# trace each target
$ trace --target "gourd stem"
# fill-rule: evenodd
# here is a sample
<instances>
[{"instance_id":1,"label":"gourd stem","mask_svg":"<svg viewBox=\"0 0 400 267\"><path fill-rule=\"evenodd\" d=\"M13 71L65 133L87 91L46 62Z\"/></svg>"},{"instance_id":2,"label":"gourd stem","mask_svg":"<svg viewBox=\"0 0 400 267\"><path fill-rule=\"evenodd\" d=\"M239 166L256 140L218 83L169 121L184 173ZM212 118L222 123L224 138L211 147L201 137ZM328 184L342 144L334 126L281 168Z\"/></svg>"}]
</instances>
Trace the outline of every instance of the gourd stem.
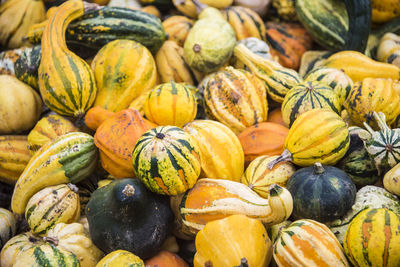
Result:
<instances>
[{"instance_id":1,"label":"gourd stem","mask_svg":"<svg viewBox=\"0 0 400 267\"><path fill-rule=\"evenodd\" d=\"M275 197L280 195L283 191L282 187L276 184L272 184L269 188L269 196L271 197Z\"/></svg>"},{"instance_id":2,"label":"gourd stem","mask_svg":"<svg viewBox=\"0 0 400 267\"><path fill-rule=\"evenodd\" d=\"M122 191L123 194L127 197L129 197L134 196L135 192L135 190L133 186L129 184L128 185L127 183Z\"/></svg>"},{"instance_id":3,"label":"gourd stem","mask_svg":"<svg viewBox=\"0 0 400 267\"><path fill-rule=\"evenodd\" d=\"M384 113L380 112L378 113L374 111L373 114L374 117L380 129L384 131L390 131L390 128L387 126L386 121L386 117Z\"/></svg>"},{"instance_id":4,"label":"gourd stem","mask_svg":"<svg viewBox=\"0 0 400 267\"><path fill-rule=\"evenodd\" d=\"M321 174L325 172L325 170L320 162L316 162L314 165L314 173L319 174Z\"/></svg>"},{"instance_id":5,"label":"gourd stem","mask_svg":"<svg viewBox=\"0 0 400 267\"><path fill-rule=\"evenodd\" d=\"M51 243L56 246L58 246L59 240L57 238L53 237L43 237L43 241Z\"/></svg>"},{"instance_id":6,"label":"gourd stem","mask_svg":"<svg viewBox=\"0 0 400 267\"><path fill-rule=\"evenodd\" d=\"M197 12L197 14L200 14L204 9L208 7L208 6L204 4L197 0L192 0L192 1L194 4L196 8Z\"/></svg>"},{"instance_id":7,"label":"gourd stem","mask_svg":"<svg viewBox=\"0 0 400 267\"><path fill-rule=\"evenodd\" d=\"M367 131L372 135L373 135L375 131L365 122L363 124Z\"/></svg>"},{"instance_id":8,"label":"gourd stem","mask_svg":"<svg viewBox=\"0 0 400 267\"><path fill-rule=\"evenodd\" d=\"M287 149L285 149L279 157L273 160L267 164L267 168L270 170L272 170L275 165L281 162L287 161L291 161L292 160L292 156L291 152Z\"/></svg>"},{"instance_id":9,"label":"gourd stem","mask_svg":"<svg viewBox=\"0 0 400 267\"><path fill-rule=\"evenodd\" d=\"M72 191L75 193L77 193L79 190L79 188L75 185L71 183L68 183L67 185L70 189Z\"/></svg>"},{"instance_id":10,"label":"gourd stem","mask_svg":"<svg viewBox=\"0 0 400 267\"><path fill-rule=\"evenodd\" d=\"M249 267L249 266L248 262L246 258L242 258L241 261L240 265L234 267Z\"/></svg>"},{"instance_id":11,"label":"gourd stem","mask_svg":"<svg viewBox=\"0 0 400 267\"><path fill-rule=\"evenodd\" d=\"M83 0L84 10L85 13L97 10L104 8L103 7L95 3L91 3L84 1Z\"/></svg>"}]
</instances>

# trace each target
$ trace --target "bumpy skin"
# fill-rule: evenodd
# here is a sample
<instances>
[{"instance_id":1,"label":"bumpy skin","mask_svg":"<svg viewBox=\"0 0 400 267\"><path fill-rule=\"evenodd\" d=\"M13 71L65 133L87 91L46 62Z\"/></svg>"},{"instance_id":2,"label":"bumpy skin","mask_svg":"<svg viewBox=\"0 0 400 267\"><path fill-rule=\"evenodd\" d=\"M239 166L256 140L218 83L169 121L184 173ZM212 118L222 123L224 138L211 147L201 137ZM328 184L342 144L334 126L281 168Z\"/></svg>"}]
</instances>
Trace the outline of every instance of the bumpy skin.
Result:
<instances>
[{"instance_id":1,"label":"bumpy skin","mask_svg":"<svg viewBox=\"0 0 400 267\"><path fill-rule=\"evenodd\" d=\"M397 0L373 0L371 1L372 11L372 22L377 23L383 23L400 16L400 2Z\"/></svg>"}]
</instances>

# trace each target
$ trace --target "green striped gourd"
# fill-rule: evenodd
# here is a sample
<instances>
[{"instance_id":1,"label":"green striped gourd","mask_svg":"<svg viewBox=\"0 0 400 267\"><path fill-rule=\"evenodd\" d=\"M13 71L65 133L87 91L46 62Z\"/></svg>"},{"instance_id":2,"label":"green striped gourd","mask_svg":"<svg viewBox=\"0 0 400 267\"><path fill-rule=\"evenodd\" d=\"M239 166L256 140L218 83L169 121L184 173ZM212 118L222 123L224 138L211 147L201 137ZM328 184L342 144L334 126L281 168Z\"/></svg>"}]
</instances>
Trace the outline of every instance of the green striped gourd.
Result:
<instances>
[{"instance_id":1,"label":"green striped gourd","mask_svg":"<svg viewBox=\"0 0 400 267\"><path fill-rule=\"evenodd\" d=\"M333 89L325 84L315 81L312 82L306 82L300 83L293 87L286 95L282 104L281 111L282 109L282 117L285 124L289 127L291 126L298 116L305 112L315 108L324 108L329 109L340 115L341 107L339 99Z\"/></svg>"},{"instance_id":2,"label":"green striped gourd","mask_svg":"<svg viewBox=\"0 0 400 267\"><path fill-rule=\"evenodd\" d=\"M6 242L16 234L17 227L17 223L13 214L9 210L2 208L0 208L0 249L4 246Z\"/></svg>"},{"instance_id":3,"label":"green striped gourd","mask_svg":"<svg viewBox=\"0 0 400 267\"><path fill-rule=\"evenodd\" d=\"M76 132L72 132L61 136L40 148L38 152L32 157L16 184L12 198L12 209L14 213L22 215L25 211L26 205L31 197L40 190L48 186L57 185L65 183L76 183L86 178L93 171L96 166L98 153L94 143L94 138L86 133Z\"/></svg>"},{"instance_id":4,"label":"green striped gourd","mask_svg":"<svg viewBox=\"0 0 400 267\"><path fill-rule=\"evenodd\" d=\"M44 235L54 226L59 223L71 223L77 221L80 215L80 201L78 193L77 195L78 188L72 184L60 184L62 185L51 186L44 188L31 197L26 207L25 214L25 218L32 232L38 235Z\"/></svg>"},{"instance_id":5,"label":"green striped gourd","mask_svg":"<svg viewBox=\"0 0 400 267\"><path fill-rule=\"evenodd\" d=\"M187 133L178 127L168 126L161 126L150 130L143 134L141 138L138 140L132 153L134 171L137 177L139 177L150 190L156 193L170 195L175 195L183 193L194 186L200 174L201 169L199 148L197 142Z\"/></svg>"}]
</instances>

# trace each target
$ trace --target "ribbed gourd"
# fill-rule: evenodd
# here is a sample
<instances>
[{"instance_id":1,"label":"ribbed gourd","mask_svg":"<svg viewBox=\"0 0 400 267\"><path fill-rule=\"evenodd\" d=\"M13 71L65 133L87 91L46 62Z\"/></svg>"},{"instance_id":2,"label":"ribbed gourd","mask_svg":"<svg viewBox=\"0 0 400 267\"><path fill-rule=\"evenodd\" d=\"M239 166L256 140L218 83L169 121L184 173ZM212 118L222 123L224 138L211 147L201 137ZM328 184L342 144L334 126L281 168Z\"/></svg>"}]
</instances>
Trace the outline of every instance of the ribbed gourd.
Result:
<instances>
[{"instance_id":1,"label":"ribbed gourd","mask_svg":"<svg viewBox=\"0 0 400 267\"><path fill-rule=\"evenodd\" d=\"M194 22L193 20L184 16L180 16L176 15L168 18L163 21L163 26L165 30L168 35L168 40L175 41L179 46L183 47L185 41L190 30L193 26Z\"/></svg>"},{"instance_id":2,"label":"ribbed gourd","mask_svg":"<svg viewBox=\"0 0 400 267\"><path fill-rule=\"evenodd\" d=\"M198 16L197 7L197 1L191 0L172 0L173 3L178 10L185 15L190 17L195 18ZM233 0L221 0L217 1L209 0L200 0L200 2L206 5L208 5L212 7L220 9L225 8L233 4Z\"/></svg>"},{"instance_id":3,"label":"ribbed gourd","mask_svg":"<svg viewBox=\"0 0 400 267\"><path fill-rule=\"evenodd\" d=\"M47 106L52 110L62 115L77 117L82 117L85 113L92 105L95 99L97 90L96 87L94 74L87 63L69 50L66 45L65 38L65 34L66 28L71 21L80 17L88 10L98 8L98 5L91 5L81 0L72 0L66 2L59 7L53 16L49 18L49 22L46 26L41 42L42 56L38 72L39 76L39 86L42 97Z\"/></svg>"},{"instance_id":4,"label":"ribbed gourd","mask_svg":"<svg viewBox=\"0 0 400 267\"><path fill-rule=\"evenodd\" d=\"M211 75L204 89L204 96L206 107L206 111L209 117L213 118L226 125L237 134L250 126L267 120L268 106L265 87L262 81L253 74L247 71L234 69L233 67L228 67L223 70L217 72Z\"/></svg>"},{"instance_id":5,"label":"ribbed gourd","mask_svg":"<svg viewBox=\"0 0 400 267\"><path fill-rule=\"evenodd\" d=\"M9 210L2 208L0 208L0 250L1 250L8 240L13 237L16 233L17 227L17 222L13 214Z\"/></svg>"},{"instance_id":6,"label":"ribbed gourd","mask_svg":"<svg viewBox=\"0 0 400 267\"><path fill-rule=\"evenodd\" d=\"M139 257L132 253L128 251L124 250L115 250L104 257L97 263L96 267L111 267L128 266L139 267L143 267L145 266L143 262Z\"/></svg>"},{"instance_id":7,"label":"ribbed gourd","mask_svg":"<svg viewBox=\"0 0 400 267\"><path fill-rule=\"evenodd\" d=\"M98 90L94 106L100 106L113 112L120 111L129 107L130 103L140 96L144 93L152 89L156 83L157 70L154 59L149 50L139 43L131 40L115 40L104 46L97 54L93 60L92 66Z\"/></svg>"},{"instance_id":8,"label":"ribbed gourd","mask_svg":"<svg viewBox=\"0 0 400 267\"><path fill-rule=\"evenodd\" d=\"M314 81L312 82L306 82L300 83L293 87L286 95L283 102L281 107L283 120L287 127L291 127L297 117L305 112L316 108L329 109L333 111L338 114L340 114L341 106L337 95L332 88L323 83Z\"/></svg>"},{"instance_id":9,"label":"ribbed gourd","mask_svg":"<svg viewBox=\"0 0 400 267\"><path fill-rule=\"evenodd\" d=\"M398 67L400 67L400 37L397 35L393 33L386 33L382 38L380 41L379 46L377 52L377 58L380 62L384 62L396 65Z\"/></svg>"}]
</instances>

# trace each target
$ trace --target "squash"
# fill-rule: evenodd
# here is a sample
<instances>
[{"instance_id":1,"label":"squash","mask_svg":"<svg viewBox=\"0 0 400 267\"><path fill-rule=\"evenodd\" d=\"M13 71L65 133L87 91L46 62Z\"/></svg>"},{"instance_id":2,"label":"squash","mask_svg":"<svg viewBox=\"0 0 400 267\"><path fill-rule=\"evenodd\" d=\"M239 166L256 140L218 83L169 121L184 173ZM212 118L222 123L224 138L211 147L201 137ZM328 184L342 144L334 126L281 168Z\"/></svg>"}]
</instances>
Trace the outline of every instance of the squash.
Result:
<instances>
[{"instance_id":1,"label":"squash","mask_svg":"<svg viewBox=\"0 0 400 267\"><path fill-rule=\"evenodd\" d=\"M317 81L307 82L300 83L292 88L286 95L283 102L281 107L283 120L287 127L291 127L296 119L303 113L316 108L329 109L340 115L341 107L338 96L332 88L323 83Z\"/></svg>"},{"instance_id":2,"label":"squash","mask_svg":"<svg viewBox=\"0 0 400 267\"><path fill-rule=\"evenodd\" d=\"M318 81L324 83L332 88L338 97L339 99L340 106L342 106L350 93L351 89L353 85L353 82L348 75L347 75L341 70L333 68L322 67L316 68L307 73L304 78L305 81Z\"/></svg>"},{"instance_id":3,"label":"squash","mask_svg":"<svg viewBox=\"0 0 400 267\"><path fill-rule=\"evenodd\" d=\"M124 250L115 250L104 257L97 263L96 267L126 267L130 266L139 267L145 267L144 263L139 257L132 253L128 251Z\"/></svg>"},{"instance_id":4,"label":"squash","mask_svg":"<svg viewBox=\"0 0 400 267\"><path fill-rule=\"evenodd\" d=\"M366 56L361 53L354 51L342 51L336 53L332 55L324 61L323 66L339 69L341 70L351 78L354 83L362 81L366 78L385 78L395 80L400 80L400 68L392 64L378 62Z\"/></svg>"},{"instance_id":5,"label":"squash","mask_svg":"<svg viewBox=\"0 0 400 267\"><path fill-rule=\"evenodd\" d=\"M392 19L400 16L400 4L398 1L388 0L371 0L372 12L372 22L375 23L383 23L392 20Z\"/></svg>"},{"instance_id":6,"label":"squash","mask_svg":"<svg viewBox=\"0 0 400 267\"><path fill-rule=\"evenodd\" d=\"M72 184L62 184L60 185L47 187L41 190L32 196L27 204L25 211L25 218L33 234L44 235L58 223L72 223L77 221L80 216L80 205L78 192L78 188Z\"/></svg>"},{"instance_id":7,"label":"squash","mask_svg":"<svg viewBox=\"0 0 400 267\"><path fill-rule=\"evenodd\" d=\"M151 258L145 261L145 266L148 267L189 267L189 265L181 258L176 254L165 250L161 250L158 254Z\"/></svg>"},{"instance_id":8,"label":"squash","mask_svg":"<svg viewBox=\"0 0 400 267\"><path fill-rule=\"evenodd\" d=\"M267 167L268 163L277 158L277 156L260 156L253 160L249 165L241 178L240 182L246 185L260 196L264 198L268 198L269 191L269 187L273 184L277 184L283 187L286 187L287 180L295 173L296 169L291 162L282 162L275 165L272 170Z\"/></svg>"},{"instance_id":9,"label":"squash","mask_svg":"<svg viewBox=\"0 0 400 267\"><path fill-rule=\"evenodd\" d=\"M234 5L237 5L249 8L253 10L258 13L261 17L264 17L267 13L269 7L270 1L271 0L234 0Z\"/></svg>"},{"instance_id":10,"label":"squash","mask_svg":"<svg viewBox=\"0 0 400 267\"><path fill-rule=\"evenodd\" d=\"M400 255L393 251L397 251L400 246L400 233L398 229L400 226L400 219L396 214L389 210L382 208L377 209L366 209L360 212L351 222L346 232L343 246L347 256L353 265L358 266L398 266L400 263Z\"/></svg>"},{"instance_id":11,"label":"squash","mask_svg":"<svg viewBox=\"0 0 400 267\"><path fill-rule=\"evenodd\" d=\"M399 164L397 164L385 174L383 180L383 184L386 190L398 196L400 196L400 188L398 184L399 184Z\"/></svg>"},{"instance_id":12,"label":"squash","mask_svg":"<svg viewBox=\"0 0 400 267\"><path fill-rule=\"evenodd\" d=\"M197 113L197 103L192 91L183 84L176 83L173 81L172 81L158 85L149 92L144 105L144 112L146 117L151 121L159 125L172 125L180 127L194 120Z\"/></svg>"},{"instance_id":13,"label":"squash","mask_svg":"<svg viewBox=\"0 0 400 267\"><path fill-rule=\"evenodd\" d=\"M28 136L29 150L32 155L37 151L44 145L49 142L53 140L57 137L70 132L74 132L78 131L74 124L65 118L59 115L55 114L50 114L52 115L47 116L38 121L34 128L30 131Z\"/></svg>"},{"instance_id":14,"label":"squash","mask_svg":"<svg viewBox=\"0 0 400 267\"><path fill-rule=\"evenodd\" d=\"M248 165L251 161L260 156L265 155L272 156L279 155L283 152L284 148L284 143L289 130L284 126L280 125L276 123L268 122L261 122L246 129L238 135L239 140L243 149L245 157L245 164Z\"/></svg>"},{"instance_id":15,"label":"squash","mask_svg":"<svg viewBox=\"0 0 400 267\"><path fill-rule=\"evenodd\" d=\"M234 30L236 34L236 39L239 41L246 38L253 37L257 38L261 40L265 41L266 29L262 19L257 13L249 8L244 7L240 6L231 6L222 10L221 12L224 17Z\"/></svg>"},{"instance_id":16,"label":"squash","mask_svg":"<svg viewBox=\"0 0 400 267\"><path fill-rule=\"evenodd\" d=\"M193 20L184 16L180 16L176 15L170 17L166 19L162 23L166 33L168 34L168 40L175 41L179 46L183 47L185 41L190 30L193 26L194 22Z\"/></svg>"},{"instance_id":17,"label":"squash","mask_svg":"<svg viewBox=\"0 0 400 267\"><path fill-rule=\"evenodd\" d=\"M267 120L268 103L267 102L265 87L259 78L247 71L234 69L233 67L228 67L223 70L217 72L210 77L204 89L204 96L206 107L206 111L210 118L214 118L227 126L233 131L238 134L248 127Z\"/></svg>"},{"instance_id":18,"label":"squash","mask_svg":"<svg viewBox=\"0 0 400 267\"><path fill-rule=\"evenodd\" d=\"M24 48L19 48L21 49L16 49L8 50L0 52L0 74L12 75L16 75L15 74L14 68L16 60L21 56L23 49Z\"/></svg>"},{"instance_id":19,"label":"squash","mask_svg":"<svg viewBox=\"0 0 400 267\"><path fill-rule=\"evenodd\" d=\"M105 252L109 253L117 249L122 249L133 253L144 260L148 259L156 254L172 229L173 215L170 209L167 197L154 194L147 190L144 184L138 179L118 179L109 184L94 191L90 200L86 208L86 213L89 225L91 238L96 245Z\"/></svg>"},{"instance_id":20,"label":"squash","mask_svg":"<svg viewBox=\"0 0 400 267\"><path fill-rule=\"evenodd\" d=\"M283 121L282 115L281 108L277 108L269 112L268 117L267 123L268 122L279 124L285 127L286 127Z\"/></svg>"},{"instance_id":21,"label":"squash","mask_svg":"<svg viewBox=\"0 0 400 267\"><path fill-rule=\"evenodd\" d=\"M259 221L247 217L243 215L233 215L226 218L208 223L196 236L196 253L194 259L194 267L213 266L227 267L236 266L268 266L272 256L272 244L263 225ZM215 253L219 251L224 251L227 253Z\"/></svg>"},{"instance_id":22,"label":"squash","mask_svg":"<svg viewBox=\"0 0 400 267\"><path fill-rule=\"evenodd\" d=\"M15 218L13 214L9 210L2 208L0 208L0 250L6 243L6 242L16 234L17 227L17 223Z\"/></svg>"},{"instance_id":23,"label":"squash","mask_svg":"<svg viewBox=\"0 0 400 267\"><path fill-rule=\"evenodd\" d=\"M272 5L276 10L280 18L284 19L282 20L292 21L296 21L298 20L297 13L295 7L295 0L272 0Z\"/></svg>"},{"instance_id":24,"label":"squash","mask_svg":"<svg viewBox=\"0 0 400 267\"><path fill-rule=\"evenodd\" d=\"M399 42L400 44L400 38L398 35L391 33L386 33L382 38L380 41L377 53L377 59L381 62L389 63L394 65L398 67L400 67L400 47Z\"/></svg>"},{"instance_id":25,"label":"squash","mask_svg":"<svg viewBox=\"0 0 400 267\"><path fill-rule=\"evenodd\" d=\"M400 34L400 18L396 18L384 24L383 24L376 28L372 29L372 30L368 39L367 47L364 53L369 57L375 59L377 58L377 51L380 41L386 33L389 33Z\"/></svg>"},{"instance_id":26,"label":"squash","mask_svg":"<svg viewBox=\"0 0 400 267\"><path fill-rule=\"evenodd\" d=\"M273 60L273 58L271 54L270 48L268 44L260 39L255 37L248 37L237 42L244 45L250 50L250 51L264 58L271 60ZM244 69L245 65L238 59L234 56L231 59L231 65L235 67L235 68Z\"/></svg>"},{"instance_id":27,"label":"squash","mask_svg":"<svg viewBox=\"0 0 400 267\"><path fill-rule=\"evenodd\" d=\"M151 5L156 7L164 11L168 10L172 5L172 1L170 0L139 0L140 3L145 6Z\"/></svg>"},{"instance_id":28,"label":"squash","mask_svg":"<svg viewBox=\"0 0 400 267\"><path fill-rule=\"evenodd\" d=\"M205 119L206 117L204 96L202 91L197 87L193 85L185 83L185 86L190 89L196 100L197 106L197 112L195 120L196 119Z\"/></svg>"},{"instance_id":29,"label":"squash","mask_svg":"<svg viewBox=\"0 0 400 267\"><path fill-rule=\"evenodd\" d=\"M211 179L205 178L199 180L192 189L188 191L184 194L171 199L171 206L175 214L176 222L175 222L179 232L191 237L199 232L209 222L228 217L229 215L241 214L259 220L264 224L271 225L279 223L289 218L293 207L292 198L288 190L275 184L270 186L267 199L261 197L244 184L228 180L220 179Z\"/></svg>"},{"instance_id":30,"label":"squash","mask_svg":"<svg viewBox=\"0 0 400 267\"><path fill-rule=\"evenodd\" d=\"M42 111L42 102L39 95L30 87L11 75L0 75L0 107L1 105L0 114L0 134L5 134L16 133L31 129L38 120Z\"/></svg>"},{"instance_id":31,"label":"squash","mask_svg":"<svg viewBox=\"0 0 400 267\"><path fill-rule=\"evenodd\" d=\"M243 151L237 136L226 126L218 122L210 120L196 120L187 124L183 128L199 145L202 172L204 177L215 179L225 179L235 181L239 181L244 169L244 156Z\"/></svg>"},{"instance_id":32,"label":"squash","mask_svg":"<svg viewBox=\"0 0 400 267\"><path fill-rule=\"evenodd\" d=\"M93 60L92 66L98 90L94 106L99 106L113 112L120 111L129 107L129 104L143 93L152 89L156 83L157 72L155 62L149 50L139 43L129 40L115 40L104 46L97 54Z\"/></svg>"},{"instance_id":33,"label":"squash","mask_svg":"<svg viewBox=\"0 0 400 267\"><path fill-rule=\"evenodd\" d=\"M209 73L215 71L227 63L232 54L236 42L235 33L233 29L228 22L225 21L220 11L211 7L207 7L199 2L199 0L188 0L200 5L202 11L199 15L199 19L193 26L188 35L184 45L184 57L189 66L201 72Z\"/></svg>"},{"instance_id":34,"label":"squash","mask_svg":"<svg viewBox=\"0 0 400 267\"><path fill-rule=\"evenodd\" d=\"M292 223L286 228L282 230L274 244L273 251L273 256L278 266L286 267L293 266L306 266L310 267L331 266L335 266L346 267L350 266L343 251L343 249L336 238L326 225L307 219L299 220Z\"/></svg>"},{"instance_id":35,"label":"squash","mask_svg":"<svg viewBox=\"0 0 400 267\"><path fill-rule=\"evenodd\" d=\"M98 106L95 106L88 110L88 111L85 116L85 120L84 121L86 126L90 129L94 131L96 131L99 126L107 119L114 115L114 112L112 112Z\"/></svg>"},{"instance_id":36,"label":"squash","mask_svg":"<svg viewBox=\"0 0 400 267\"><path fill-rule=\"evenodd\" d=\"M199 144L187 133L178 127L170 126L159 126L144 133L137 142L132 153L133 168L136 175L150 190L158 194L171 195L176 195L181 194L194 186L200 174L201 168L200 161Z\"/></svg>"},{"instance_id":37,"label":"squash","mask_svg":"<svg viewBox=\"0 0 400 267\"><path fill-rule=\"evenodd\" d=\"M48 186L56 185L64 183L76 183L86 178L95 168L97 160L97 151L94 142L93 137L87 134L79 132L74 132L63 135L57 138L43 146L31 159L16 183L12 199L11 207L13 212L20 215L24 214L26 206L30 198L40 190Z\"/></svg>"},{"instance_id":38,"label":"squash","mask_svg":"<svg viewBox=\"0 0 400 267\"><path fill-rule=\"evenodd\" d=\"M18 135L4 135L0 137L0 181L12 185L14 185L24 170L29 161L31 157L30 153L29 153L27 137Z\"/></svg>"},{"instance_id":39,"label":"squash","mask_svg":"<svg viewBox=\"0 0 400 267\"><path fill-rule=\"evenodd\" d=\"M345 123L341 117L333 111L326 109L313 109L300 115L294 122L286 138L283 153L275 160L269 163L269 167L271 170L276 163L283 161L291 161L297 165L302 166L310 166L317 162L327 165L334 165L344 156L348 149L350 141L349 131Z\"/></svg>"},{"instance_id":40,"label":"squash","mask_svg":"<svg viewBox=\"0 0 400 267\"><path fill-rule=\"evenodd\" d=\"M185 15L190 17L195 19L198 15L197 9L197 5L195 0L172 0L173 3L178 10L179 11ZM211 7L217 8L221 9L230 6L233 2L233 0L221 0L217 1L207 0L200 0L200 2Z\"/></svg>"},{"instance_id":41,"label":"squash","mask_svg":"<svg viewBox=\"0 0 400 267\"><path fill-rule=\"evenodd\" d=\"M156 127L156 125L142 117L137 110L130 109L126 109L116 113L112 116L104 121L98 128L94 136L95 145L100 149L100 159L102 167L110 174L117 178L123 178L134 177L134 172L132 164L132 151L135 145L142 134L151 129Z\"/></svg>"},{"instance_id":42,"label":"squash","mask_svg":"<svg viewBox=\"0 0 400 267\"><path fill-rule=\"evenodd\" d=\"M309 50L311 51L307 51L302 55L299 71L299 73L301 77L305 77L307 73L311 72L313 69L321 67L327 58L329 58L335 52L329 51Z\"/></svg>"},{"instance_id":43,"label":"squash","mask_svg":"<svg viewBox=\"0 0 400 267\"><path fill-rule=\"evenodd\" d=\"M38 72L39 76L39 86L42 98L48 107L55 112L61 115L80 117L90 108L94 101L97 89L96 90L95 78L87 63L69 50L68 49L65 42L65 33L67 25L73 20L83 15L86 10L98 7L85 4L80 0L71 0L61 5L57 10L54 15L50 17L43 34L41 43L42 57Z\"/></svg>"},{"instance_id":44,"label":"squash","mask_svg":"<svg viewBox=\"0 0 400 267\"><path fill-rule=\"evenodd\" d=\"M312 166L300 169L291 176L286 186L292 195L294 204L293 213L294 218L300 219L304 218L324 222L331 221L339 218L345 214L351 208L355 201L356 191L355 185L345 172L333 166L324 166L318 162Z\"/></svg>"}]
</instances>

